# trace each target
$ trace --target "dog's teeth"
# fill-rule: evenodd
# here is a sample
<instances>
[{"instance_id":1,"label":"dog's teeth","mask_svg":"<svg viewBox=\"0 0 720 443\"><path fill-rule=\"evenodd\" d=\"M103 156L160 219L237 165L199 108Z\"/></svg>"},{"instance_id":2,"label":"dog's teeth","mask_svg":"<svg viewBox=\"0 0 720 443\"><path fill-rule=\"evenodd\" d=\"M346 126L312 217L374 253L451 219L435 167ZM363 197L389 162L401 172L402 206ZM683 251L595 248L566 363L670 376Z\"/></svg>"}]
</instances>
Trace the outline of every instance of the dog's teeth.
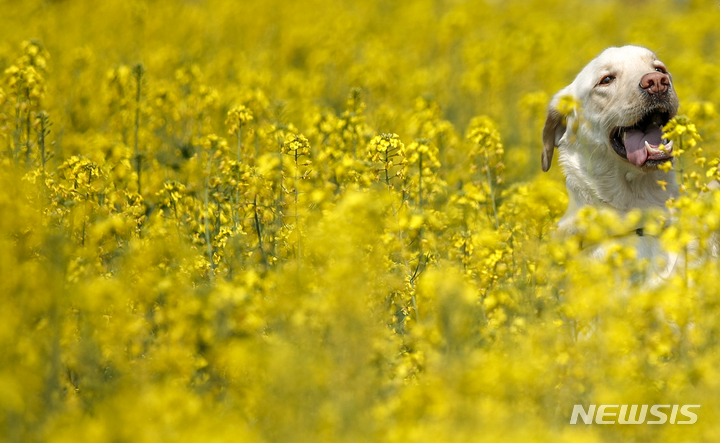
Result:
<instances>
[{"instance_id":1,"label":"dog's teeth","mask_svg":"<svg viewBox=\"0 0 720 443\"><path fill-rule=\"evenodd\" d=\"M648 151L653 152L654 150L651 146L648 141L645 141L645 145Z\"/></svg>"}]
</instances>

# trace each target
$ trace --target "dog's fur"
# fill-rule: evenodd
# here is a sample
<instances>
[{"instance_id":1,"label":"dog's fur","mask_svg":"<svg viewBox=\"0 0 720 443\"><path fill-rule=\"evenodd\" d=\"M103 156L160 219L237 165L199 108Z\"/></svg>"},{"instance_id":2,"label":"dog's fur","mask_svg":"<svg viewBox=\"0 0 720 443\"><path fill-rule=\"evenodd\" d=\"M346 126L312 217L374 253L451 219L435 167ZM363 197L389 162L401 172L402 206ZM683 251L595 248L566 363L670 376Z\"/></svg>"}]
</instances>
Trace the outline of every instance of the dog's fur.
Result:
<instances>
[{"instance_id":1,"label":"dog's fur","mask_svg":"<svg viewBox=\"0 0 720 443\"><path fill-rule=\"evenodd\" d=\"M678 102L671 76L663 64L651 50L636 46L625 46L608 48L585 67L570 85L558 92L551 101L543 133L542 167L545 172L549 169L556 145L559 152L559 159L564 171L569 197L568 210L557 226L560 232L573 233L576 212L585 205L614 208L622 215L633 209L664 208L666 200L679 194L673 171L665 172L657 167L663 162L672 160L670 144L667 154L662 152L663 146L656 147L657 140L642 154L630 154L631 148L624 152L624 146L614 149L612 140L615 135L617 143L624 144L623 135L632 133L644 138L643 129L656 135L666 121L676 115ZM558 108L561 98L571 96L580 105L567 115L562 115ZM647 78L661 79L665 90L654 90L647 87ZM664 190L659 181L667 183Z\"/></svg>"}]
</instances>

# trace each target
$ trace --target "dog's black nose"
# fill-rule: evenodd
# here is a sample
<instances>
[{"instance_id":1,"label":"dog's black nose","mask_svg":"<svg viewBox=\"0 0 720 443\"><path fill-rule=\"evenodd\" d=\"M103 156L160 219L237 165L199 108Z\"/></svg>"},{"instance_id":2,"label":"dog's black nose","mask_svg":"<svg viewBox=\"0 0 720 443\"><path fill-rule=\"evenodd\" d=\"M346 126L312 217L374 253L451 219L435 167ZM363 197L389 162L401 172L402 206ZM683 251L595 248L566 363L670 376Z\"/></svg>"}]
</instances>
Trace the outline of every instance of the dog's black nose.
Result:
<instances>
[{"instance_id":1,"label":"dog's black nose","mask_svg":"<svg viewBox=\"0 0 720 443\"><path fill-rule=\"evenodd\" d=\"M650 94L662 94L666 93L669 89L670 85L670 81L668 75L664 73L660 72L653 72L647 74L642 77L640 83L640 87Z\"/></svg>"}]
</instances>

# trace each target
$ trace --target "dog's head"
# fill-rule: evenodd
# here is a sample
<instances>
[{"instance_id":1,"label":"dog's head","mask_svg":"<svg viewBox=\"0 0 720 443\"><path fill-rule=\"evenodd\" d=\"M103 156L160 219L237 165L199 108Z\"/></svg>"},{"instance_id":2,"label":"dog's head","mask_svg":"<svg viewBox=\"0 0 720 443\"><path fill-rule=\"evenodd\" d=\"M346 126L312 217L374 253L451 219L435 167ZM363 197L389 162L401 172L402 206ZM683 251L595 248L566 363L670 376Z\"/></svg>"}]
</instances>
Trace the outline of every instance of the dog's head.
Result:
<instances>
[{"instance_id":1,"label":"dog's head","mask_svg":"<svg viewBox=\"0 0 720 443\"><path fill-rule=\"evenodd\" d=\"M626 46L618 48L608 48L586 66L571 84L557 93L552 99L543 131L542 169L549 170L555 147L580 150L588 149L594 152L578 153L587 156L600 156L622 168L634 168L645 171L653 170L666 161L672 161L672 143L666 143L662 138L662 127L677 113L678 101L671 76L666 67L651 50L636 46ZM564 96L572 96L581 106L569 115L563 115L558 109L558 105Z\"/></svg>"}]
</instances>

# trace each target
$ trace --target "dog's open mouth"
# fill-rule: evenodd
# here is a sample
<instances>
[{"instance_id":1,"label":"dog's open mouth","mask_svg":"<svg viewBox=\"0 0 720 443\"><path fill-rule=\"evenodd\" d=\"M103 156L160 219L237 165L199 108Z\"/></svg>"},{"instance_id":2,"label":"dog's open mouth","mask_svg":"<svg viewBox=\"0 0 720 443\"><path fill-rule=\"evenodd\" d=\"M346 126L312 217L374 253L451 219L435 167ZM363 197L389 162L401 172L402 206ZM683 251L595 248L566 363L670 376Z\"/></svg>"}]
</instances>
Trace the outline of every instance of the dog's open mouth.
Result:
<instances>
[{"instance_id":1,"label":"dog's open mouth","mask_svg":"<svg viewBox=\"0 0 720 443\"><path fill-rule=\"evenodd\" d=\"M661 164L672 159L673 143L662 138L663 133L662 128L667 124L671 117L669 112L665 110L654 110L647 114L632 126L617 127L611 132L610 137L611 144L616 153L638 167L656 167Z\"/></svg>"}]
</instances>

